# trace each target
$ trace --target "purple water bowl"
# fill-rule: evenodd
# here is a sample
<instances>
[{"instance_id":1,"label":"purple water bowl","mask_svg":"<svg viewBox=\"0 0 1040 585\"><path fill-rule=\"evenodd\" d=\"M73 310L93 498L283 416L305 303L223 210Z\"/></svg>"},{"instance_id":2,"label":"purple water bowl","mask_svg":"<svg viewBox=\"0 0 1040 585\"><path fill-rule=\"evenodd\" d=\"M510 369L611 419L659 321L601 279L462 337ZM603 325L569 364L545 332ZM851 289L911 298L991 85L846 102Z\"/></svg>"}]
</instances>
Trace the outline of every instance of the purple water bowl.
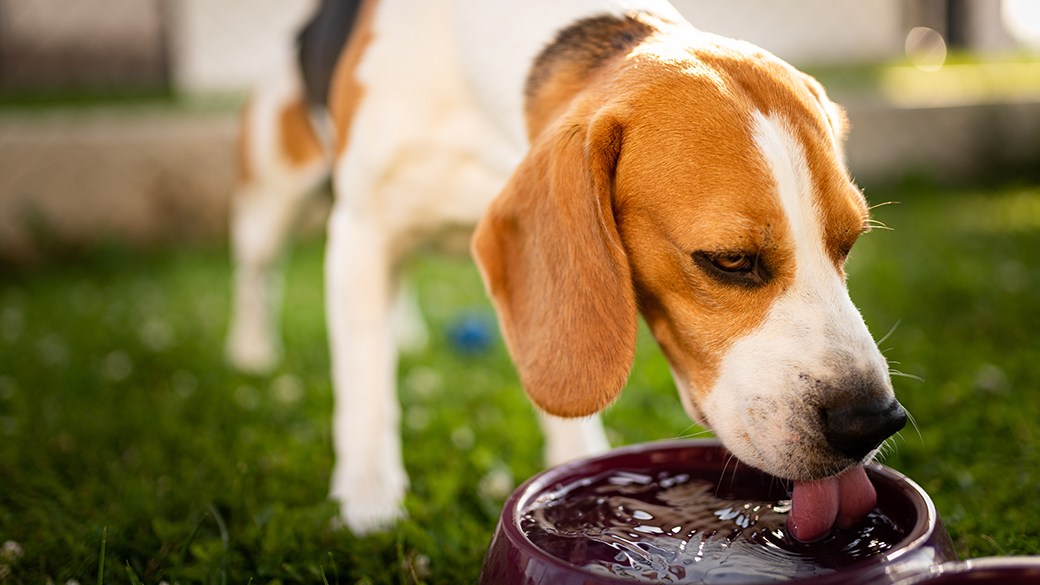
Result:
<instances>
[{"instance_id":1,"label":"purple water bowl","mask_svg":"<svg viewBox=\"0 0 1040 585\"><path fill-rule=\"evenodd\" d=\"M562 487L611 472L628 471L635 473L680 473L718 484L724 480L726 489L737 487L746 495L763 499L775 498L777 487L785 483L746 465L735 465L732 455L716 440L675 440L634 445L613 450L603 455L572 462L543 471L519 486L506 501L482 568L479 585L629 585L646 581L604 574L554 556L533 543L521 528L521 520L540 496L555 493ZM886 551L867 558L852 559L830 573L789 581L809 585L836 585L895 584L948 562L957 560L951 541L929 497L917 484L898 472L879 464L870 464L866 471L878 494L877 511L891 519L904 535ZM756 582L777 582L773 579Z\"/></svg>"}]
</instances>

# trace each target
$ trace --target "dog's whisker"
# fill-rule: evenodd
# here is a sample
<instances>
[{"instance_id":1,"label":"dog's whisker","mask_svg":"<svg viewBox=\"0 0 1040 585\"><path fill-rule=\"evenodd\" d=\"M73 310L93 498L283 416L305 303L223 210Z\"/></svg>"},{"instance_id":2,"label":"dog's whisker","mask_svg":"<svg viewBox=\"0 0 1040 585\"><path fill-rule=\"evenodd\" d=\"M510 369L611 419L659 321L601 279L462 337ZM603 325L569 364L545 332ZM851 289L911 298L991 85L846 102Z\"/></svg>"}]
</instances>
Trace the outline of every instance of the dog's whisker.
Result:
<instances>
[{"instance_id":1,"label":"dog's whisker","mask_svg":"<svg viewBox=\"0 0 1040 585\"><path fill-rule=\"evenodd\" d=\"M894 437L891 438L886 442L889 452L893 454L897 452L899 447L899 442L906 442L901 432L897 432Z\"/></svg>"},{"instance_id":2,"label":"dog's whisker","mask_svg":"<svg viewBox=\"0 0 1040 585\"><path fill-rule=\"evenodd\" d=\"M739 463L734 454L730 453L726 459L723 466L719 481L716 485L715 495L719 497L719 492L726 475L730 461L736 461L734 471L731 477L731 488L736 476L736 467Z\"/></svg>"},{"instance_id":3,"label":"dog's whisker","mask_svg":"<svg viewBox=\"0 0 1040 585\"><path fill-rule=\"evenodd\" d=\"M690 433L679 435L675 438L680 439L694 439L706 437L710 436L713 432L709 430L702 430L702 431Z\"/></svg>"},{"instance_id":4,"label":"dog's whisker","mask_svg":"<svg viewBox=\"0 0 1040 585\"><path fill-rule=\"evenodd\" d=\"M703 420L694 420L691 424L683 429L675 438L680 439L688 439L702 437L712 434L712 431L705 424ZM694 432L698 427L701 430Z\"/></svg>"},{"instance_id":5,"label":"dog's whisker","mask_svg":"<svg viewBox=\"0 0 1040 585\"><path fill-rule=\"evenodd\" d=\"M920 376L915 375L906 373L898 370L889 369L889 374L892 376L911 379L922 383L926 380Z\"/></svg>"},{"instance_id":6,"label":"dog's whisker","mask_svg":"<svg viewBox=\"0 0 1040 585\"><path fill-rule=\"evenodd\" d=\"M877 203L868 207L868 210L873 210L877 208L889 205L898 205L902 203L898 201L885 201L883 202Z\"/></svg>"},{"instance_id":7,"label":"dog's whisker","mask_svg":"<svg viewBox=\"0 0 1040 585\"><path fill-rule=\"evenodd\" d=\"M734 469L731 475L730 486L731 491L736 483L738 467L739 469L740 460L733 456L734 465Z\"/></svg>"},{"instance_id":8,"label":"dog's whisker","mask_svg":"<svg viewBox=\"0 0 1040 585\"><path fill-rule=\"evenodd\" d=\"M885 440L879 447L878 451L875 453L874 460L879 463L883 463L892 455L896 452L898 447L897 442L898 444L897 438L901 440L901 436L898 432L896 435Z\"/></svg>"},{"instance_id":9,"label":"dog's whisker","mask_svg":"<svg viewBox=\"0 0 1040 585\"><path fill-rule=\"evenodd\" d=\"M903 439L902 433L898 432L891 437L885 440L881 445L881 449L885 456L886 457L895 453L898 449L898 442Z\"/></svg>"},{"instance_id":10,"label":"dog's whisker","mask_svg":"<svg viewBox=\"0 0 1040 585\"><path fill-rule=\"evenodd\" d=\"M921 432L918 424L912 413L904 407L904 411L906 414L908 419L916 433L920 442L923 444L924 443L923 436Z\"/></svg>"},{"instance_id":11,"label":"dog's whisker","mask_svg":"<svg viewBox=\"0 0 1040 585\"><path fill-rule=\"evenodd\" d=\"M882 222L875 220L869 220L866 222L867 230L868 232L877 229L889 231L895 231L895 230Z\"/></svg>"},{"instance_id":12,"label":"dog's whisker","mask_svg":"<svg viewBox=\"0 0 1040 585\"><path fill-rule=\"evenodd\" d=\"M895 322L888 332L875 342L876 345L879 346L891 337L899 327L901 323L901 319Z\"/></svg>"},{"instance_id":13,"label":"dog's whisker","mask_svg":"<svg viewBox=\"0 0 1040 585\"><path fill-rule=\"evenodd\" d=\"M874 453L873 461L879 463L884 463L888 456L888 452L886 448L887 441L880 446L875 454Z\"/></svg>"}]
</instances>

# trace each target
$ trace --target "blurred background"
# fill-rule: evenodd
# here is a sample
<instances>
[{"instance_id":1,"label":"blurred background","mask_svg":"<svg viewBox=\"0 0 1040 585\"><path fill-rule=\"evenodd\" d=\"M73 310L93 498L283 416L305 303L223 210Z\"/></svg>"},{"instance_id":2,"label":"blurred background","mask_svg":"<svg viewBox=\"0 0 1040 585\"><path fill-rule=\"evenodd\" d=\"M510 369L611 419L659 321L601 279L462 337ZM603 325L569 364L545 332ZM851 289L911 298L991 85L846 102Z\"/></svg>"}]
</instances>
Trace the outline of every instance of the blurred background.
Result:
<instances>
[{"instance_id":1,"label":"blurred background","mask_svg":"<svg viewBox=\"0 0 1040 585\"><path fill-rule=\"evenodd\" d=\"M250 85L290 56L293 34L308 12L312 0L0 0L0 256L15 260L33 258L45 245L89 243L103 238L142 244L222 237L233 174L232 147L237 109ZM694 24L709 31L752 41L820 77L835 99L847 106L853 127L848 150L852 172L863 186L892 181L913 173L953 182L1036 167L1040 151L1040 62L1028 57L1040 50L1040 4L1034 0L736 0L729 2L679 0L675 2Z\"/></svg>"}]
</instances>

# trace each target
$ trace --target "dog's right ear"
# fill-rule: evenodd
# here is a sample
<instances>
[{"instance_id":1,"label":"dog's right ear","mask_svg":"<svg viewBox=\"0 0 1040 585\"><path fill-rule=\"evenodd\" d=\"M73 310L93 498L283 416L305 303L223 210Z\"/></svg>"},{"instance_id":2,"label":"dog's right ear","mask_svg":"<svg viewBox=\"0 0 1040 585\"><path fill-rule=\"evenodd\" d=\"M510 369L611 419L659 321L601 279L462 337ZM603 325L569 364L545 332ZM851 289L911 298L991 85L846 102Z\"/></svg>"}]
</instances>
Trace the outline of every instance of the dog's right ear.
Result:
<instances>
[{"instance_id":1,"label":"dog's right ear","mask_svg":"<svg viewBox=\"0 0 1040 585\"><path fill-rule=\"evenodd\" d=\"M477 227L472 249L499 316L505 339L525 389L534 403L550 414L567 417L586 416L603 409L617 397L625 383L634 360L637 320L637 311L630 266L617 229L612 202L614 172L621 147L622 130L620 124L604 115L582 123L566 119L542 133Z\"/></svg>"}]
</instances>

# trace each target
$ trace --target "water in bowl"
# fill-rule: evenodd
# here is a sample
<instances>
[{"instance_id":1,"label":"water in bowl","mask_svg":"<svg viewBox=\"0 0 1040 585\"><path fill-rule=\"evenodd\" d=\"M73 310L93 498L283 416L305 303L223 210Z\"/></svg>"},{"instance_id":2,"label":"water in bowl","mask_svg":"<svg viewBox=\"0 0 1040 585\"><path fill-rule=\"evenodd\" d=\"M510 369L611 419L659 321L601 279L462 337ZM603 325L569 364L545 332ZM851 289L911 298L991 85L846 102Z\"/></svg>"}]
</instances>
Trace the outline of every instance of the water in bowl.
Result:
<instances>
[{"instance_id":1,"label":"water in bowl","mask_svg":"<svg viewBox=\"0 0 1040 585\"><path fill-rule=\"evenodd\" d=\"M785 522L791 501L779 498L787 492L777 481L751 495L739 491L739 481L715 483L672 472L649 474L618 470L564 484L540 495L521 513L520 528L537 547L560 559L592 572L653 583L740 583L789 580L833 573L840 567L887 551L904 537L906 531L877 509L856 527L848 530L835 530L824 540L809 544L797 542L786 533Z\"/></svg>"}]
</instances>

